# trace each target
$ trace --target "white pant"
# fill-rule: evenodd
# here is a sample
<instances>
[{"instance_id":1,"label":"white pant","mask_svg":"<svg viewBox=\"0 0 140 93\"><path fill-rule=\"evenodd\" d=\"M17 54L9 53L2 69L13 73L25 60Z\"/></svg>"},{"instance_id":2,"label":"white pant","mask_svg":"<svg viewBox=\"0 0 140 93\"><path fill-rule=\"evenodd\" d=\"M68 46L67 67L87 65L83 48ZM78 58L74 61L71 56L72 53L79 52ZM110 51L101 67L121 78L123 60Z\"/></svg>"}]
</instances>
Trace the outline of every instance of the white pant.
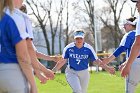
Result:
<instances>
[{"instance_id":1,"label":"white pant","mask_svg":"<svg viewBox=\"0 0 140 93\"><path fill-rule=\"evenodd\" d=\"M128 77L126 79L126 86L125 93L134 93L135 91L136 86L137 86L140 81L140 58L137 58L133 63L131 67L130 73Z\"/></svg>"},{"instance_id":2,"label":"white pant","mask_svg":"<svg viewBox=\"0 0 140 93\"><path fill-rule=\"evenodd\" d=\"M4 64L0 63L0 93L29 93L28 86L28 84L18 64Z\"/></svg>"},{"instance_id":3,"label":"white pant","mask_svg":"<svg viewBox=\"0 0 140 93\"><path fill-rule=\"evenodd\" d=\"M66 73L66 77L67 81L71 87L73 91L73 93L86 93L87 92L88 84L90 77L88 69L80 71L76 71L72 69L71 69L68 67L67 66L65 73Z\"/></svg>"}]
</instances>

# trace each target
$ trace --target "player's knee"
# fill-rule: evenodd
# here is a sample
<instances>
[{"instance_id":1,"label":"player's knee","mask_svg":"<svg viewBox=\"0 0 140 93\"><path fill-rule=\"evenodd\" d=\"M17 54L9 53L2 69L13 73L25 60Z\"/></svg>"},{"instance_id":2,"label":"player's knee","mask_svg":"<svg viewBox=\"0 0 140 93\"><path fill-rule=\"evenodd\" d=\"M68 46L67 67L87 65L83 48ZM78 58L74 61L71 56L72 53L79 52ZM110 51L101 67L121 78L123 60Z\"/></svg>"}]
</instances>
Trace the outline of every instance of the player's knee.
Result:
<instances>
[{"instance_id":1,"label":"player's knee","mask_svg":"<svg viewBox=\"0 0 140 93\"><path fill-rule=\"evenodd\" d=\"M82 90L76 90L72 93L82 93Z\"/></svg>"}]
</instances>

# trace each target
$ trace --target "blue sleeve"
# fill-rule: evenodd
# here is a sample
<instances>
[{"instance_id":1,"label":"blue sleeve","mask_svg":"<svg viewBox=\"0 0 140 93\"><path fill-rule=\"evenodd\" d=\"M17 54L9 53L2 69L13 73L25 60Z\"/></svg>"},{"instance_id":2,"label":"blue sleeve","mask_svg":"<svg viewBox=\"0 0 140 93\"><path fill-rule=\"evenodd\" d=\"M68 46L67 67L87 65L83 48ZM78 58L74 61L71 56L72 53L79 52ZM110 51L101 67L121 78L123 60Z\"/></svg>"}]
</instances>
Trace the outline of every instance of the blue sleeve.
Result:
<instances>
[{"instance_id":1,"label":"blue sleeve","mask_svg":"<svg viewBox=\"0 0 140 93\"><path fill-rule=\"evenodd\" d=\"M68 49L65 53L64 59L68 59L69 57Z\"/></svg>"},{"instance_id":2,"label":"blue sleeve","mask_svg":"<svg viewBox=\"0 0 140 93\"><path fill-rule=\"evenodd\" d=\"M7 25L7 29L6 27L7 31L7 34L10 39L11 40L13 45L15 45L23 39L20 37L20 35L19 31L14 21L13 20L9 20L9 21Z\"/></svg>"},{"instance_id":3,"label":"blue sleeve","mask_svg":"<svg viewBox=\"0 0 140 93\"><path fill-rule=\"evenodd\" d=\"M121 46L117 48L113 54L115 57L118 57L121 53L126 51L127 48L123 46Z\"/></svg>"},{"instance_id":4,"label":"blue sleeve","mask_svg":"<svg viewBox=\"0 0 140 93\"><path fill-rule=\"evenodd\" d=\"M63 51L62 56L64 59L68 59L69 57L69 50L68 52L69 49L65 47Z\"/></svg>"},{"instance_id":5,"label":"blue sleeve","mask_svg":"<svg viewBox=\"0 0 140 93\"><path fill-rule=\"evenodd\" d=\"M125 46L126 48L130 48L132 46L134 39L129 36L128 36L126 40Z\"/></svg>"},{"instance_id":6,"label":"blue sleeve","mask_svg":"<svg viewBox=\"0 0 140 93\"><path fill-rule=\"evenodd\" d=\"M92 62L96 60L97 59L96 54L94 54L91 50L89 55L90 59L91 63Z\"/></svg>"}]
</instances>

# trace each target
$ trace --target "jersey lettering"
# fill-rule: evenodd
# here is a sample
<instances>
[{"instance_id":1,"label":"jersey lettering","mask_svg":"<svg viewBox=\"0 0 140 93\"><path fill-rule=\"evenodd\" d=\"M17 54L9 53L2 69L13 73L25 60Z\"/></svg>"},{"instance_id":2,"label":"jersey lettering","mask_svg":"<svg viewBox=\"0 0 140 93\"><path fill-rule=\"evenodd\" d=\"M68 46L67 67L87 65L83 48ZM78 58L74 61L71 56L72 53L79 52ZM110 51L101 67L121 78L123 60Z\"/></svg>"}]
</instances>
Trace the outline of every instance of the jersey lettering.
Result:
<instances>
[{"instance_id":1,"label":"jersey lettering","mask_svg":"<svg viewBox=\"0 0 140 93\"><path fill-rule=\"evenodd\" d=\"M71 52L70 56L71 58L84 59L88 59L88 55L85 55L73 54Z\"/></svg>"},{"instance_id":2,"label":"jersey lettering","mask_svg":"<svg viewBox=\"0 0 140 93\"><path fill-rule=\"evenodd\" d=\"M80 59L76 59L78 66L80 64L81 60Z\"/></svg>"}]
</instances>

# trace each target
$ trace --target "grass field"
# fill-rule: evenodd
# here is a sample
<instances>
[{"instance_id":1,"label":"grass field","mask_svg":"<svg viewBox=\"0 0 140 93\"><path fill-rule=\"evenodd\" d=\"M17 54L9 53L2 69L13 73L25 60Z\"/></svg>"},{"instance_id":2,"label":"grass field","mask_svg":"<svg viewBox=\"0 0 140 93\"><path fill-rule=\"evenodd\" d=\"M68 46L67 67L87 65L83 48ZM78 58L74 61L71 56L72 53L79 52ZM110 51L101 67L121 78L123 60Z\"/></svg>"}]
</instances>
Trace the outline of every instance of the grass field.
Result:
<instances>
[{"instance_id":1,"label":"grass field","mask_svg":"<svg viewBox=\"0 0 140 93\"><path fill-rule=\"evenodd\" d=\"M124 90L124 79L120 77L120 74L118 73L115 75L111 75L105 72L92 72L94 73L90 74L91 76L89 85L88 89L88 93L125 93ZM37 84L39 92L40 93L72 93L72 91L67 82L66 83L65 75L63 74L56 74L55 79L47 82L47 83L43 85L42 83L41 85L37 79ZM140 93L140 85L138 85L136 89L136 92L134 93Z\"/></svg>"}]
</instances>

